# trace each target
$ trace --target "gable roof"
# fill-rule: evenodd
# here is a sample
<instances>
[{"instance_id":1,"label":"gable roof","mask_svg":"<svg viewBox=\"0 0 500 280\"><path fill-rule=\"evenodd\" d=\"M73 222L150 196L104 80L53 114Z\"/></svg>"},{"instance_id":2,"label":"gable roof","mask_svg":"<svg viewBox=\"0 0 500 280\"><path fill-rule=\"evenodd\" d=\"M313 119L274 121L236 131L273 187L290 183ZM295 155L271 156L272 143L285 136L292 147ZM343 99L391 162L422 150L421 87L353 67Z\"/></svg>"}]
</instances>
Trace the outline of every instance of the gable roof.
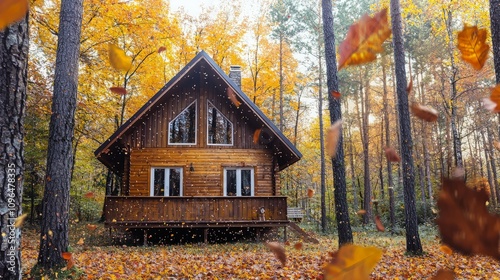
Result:
<instances>
[{"instance_id":1,"label":"gable roof","mask_svg":"<svg viewBox=\"0 0 500 280\"><path fill-rule=\"evenodd\" d=\"M123 135L149 111L154 107L163 96L188 73L192 71L204 61L231 87L238 98L242 101L240 106L246 107L261 121L263 126L269 129L276 139L272 144L275 154L280 154L278 161L279 168L281 170L298 161L303 156L298 150L275 125L249 98L235 83L215 62L205 51L201 51L148 101L130 118L113 133L94 153L99 160L106 165L111 168L110 161L103 158L113 147ZM120 150L119 146L116 150Z\"/></svg>"}]
</instances>

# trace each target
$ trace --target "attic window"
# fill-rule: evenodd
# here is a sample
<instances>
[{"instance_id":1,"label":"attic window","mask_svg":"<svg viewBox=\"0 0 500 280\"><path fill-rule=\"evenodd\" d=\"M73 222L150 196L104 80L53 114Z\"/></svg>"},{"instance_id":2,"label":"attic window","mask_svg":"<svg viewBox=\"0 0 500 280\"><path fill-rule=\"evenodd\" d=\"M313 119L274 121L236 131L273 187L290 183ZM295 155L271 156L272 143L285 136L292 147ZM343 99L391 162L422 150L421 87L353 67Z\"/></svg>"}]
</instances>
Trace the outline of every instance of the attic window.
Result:
<instances>
[{"instance_id":1,"label":"attic window","mask_svg":"<svg viewBox=\"0 0 500 280\"><path fill-rule=\"evenodd\" d=\"M207 141L209 145L233 145L233 126L232 122L219 111L212 103L208 101L207 104L208 109L207 112L207 135L208 139Z\"/></svg>"},{"instance_id":2,"label":"attic window","mask_svg":"<svg viewBox=\"0 0 500 280\"><path fill-rule=\"evenodd\" d=\"M177 145L182 144L196 144L196 132L197 118L196 101L194 101L189 105L177 116L169 123L169 144Z\"/></svg>"}]
</instances>

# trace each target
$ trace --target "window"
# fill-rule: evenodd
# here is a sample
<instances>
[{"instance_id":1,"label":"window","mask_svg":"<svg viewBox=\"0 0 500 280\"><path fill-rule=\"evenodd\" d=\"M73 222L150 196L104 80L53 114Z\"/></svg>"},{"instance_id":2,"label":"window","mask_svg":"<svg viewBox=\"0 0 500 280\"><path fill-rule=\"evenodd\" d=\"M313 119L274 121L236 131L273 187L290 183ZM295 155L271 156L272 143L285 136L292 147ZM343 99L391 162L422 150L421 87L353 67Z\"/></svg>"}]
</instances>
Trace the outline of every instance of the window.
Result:
<instances>
[{"instance_id":1,"label":"window","mask_svg":"<svg viewBox=\"0 0 500 280\"><path fill-rule=\"evenodd\" d=\"M224 196L254 196L254 172L253 168L224 168Z\"/></svg>"},{"instance_id":2,"label":"window","mask_svg":"<svg viewBox=\"0 0 500 280\"><path fill-rule=\"evenodd\" d=\"M182 168L173 168L163 167L161 168L151 168L151 177L150 196L183 196L182 181Z\"/></svg>"},{"instance_id":3,"label":"window","mask_svg":"<svg viewBox=\"0 0 500 280\"><path fill-rule=\"evenodd\" d=\"M194 101L169 123L169 144L196 144L196 132L197 118L196 101Z\"/></svg>"},{"instance_id":4,"label":"window","mask_svg":"<svg viewBox=\"0 0 500 280\"><path fill-rule=\"evenodd\" d=\"M233 124L210 102L208 102L207 107L208 107L207 114L207 136L208 138L207 143L211 145L233 145Z\"/></svg>"}]
</instances>

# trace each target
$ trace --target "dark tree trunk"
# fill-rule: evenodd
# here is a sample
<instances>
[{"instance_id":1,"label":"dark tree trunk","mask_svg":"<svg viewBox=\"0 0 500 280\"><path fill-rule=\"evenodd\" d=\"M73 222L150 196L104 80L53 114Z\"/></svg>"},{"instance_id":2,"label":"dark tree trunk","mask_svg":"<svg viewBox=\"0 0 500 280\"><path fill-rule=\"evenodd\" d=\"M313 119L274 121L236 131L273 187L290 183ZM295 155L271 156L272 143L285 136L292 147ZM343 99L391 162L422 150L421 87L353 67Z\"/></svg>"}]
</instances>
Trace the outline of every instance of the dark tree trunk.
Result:
<instances>
[{"instance_id":1,"label":"dark tree trunk","mask_svg":"<svg viewBox=\"0 0 500 280\"><path fill-rule=\"evenodd\" d=\"M490 19L492 42L493 53L495 74L496 80L496 84L500 84L500 25L500 0L490 0ZM500 136L500 114L497 115L498 121L498 132Z\"/></svg>"},{"instance_id":2,"label":"dark tree trunk","mask_svg":"<svg viewBox=\"0 0 500 280\"><path fill-rule=\"evenodd\" d=\"M492 175L491 161L490 160L491 154L489 148L485 148L488 147L489 146L487 141L485 135L484 131L481 131L482 140L483 142L483 146L485 147L484 151L485 155L487 171L488 180L490 187L490 192L491 192L490 196L490 200L491 204L495 207L497 207L496 192L495 192L493 176Z\"/></svg>"},{"instance_id":3,"label":"dark tree trunk","mask_svg":"<svg viewBox=\"0 0 500 280\"><path fill-rule=\"evenodd\" d=\"M369 154L369 130L368 119L370 108L368 93L368 88L366 85L364 88L360 85L360 93L362 97L362 138L363 154L364 186L364 194L363 207L366 212L363 216L363 224L370 224L372 217L372 211L371 207L372 203L372 194L370 177ZM365 82L368 84L368 81Z\"/></svg>"},{"instance_id":4,"label":"dark tree trunk","mask_svg":"<svg viewBox=\"0 0 500 280\"><path fill-rule=\"evenodd\" d=\"M493 139L494 137L492 132L489 127L487 127L488 139L488 150L490 154L490 159L493 178L493 185L489 186L492 190L492 195L496 195L496 201L500 203L500 194L496 166L496 162L494 154Z\"/></svg>"},{"instance_id":5,"label":"dark tree trunk","mask_svg":"<svg viewBox=\"0 0 500 280\"><path fill-rule=\"evenodd\" d=\"M405 69L405 61L400 4L399 0L391 0L391 19L393 34L394 53L396 77L397 89L397 100L401 137L401 145L400 149L402 158L402 169L404 193L406 237L406 247L408 252L412 254L422 254L423 252L418 230L418 225L415 198L415 182L413 161L412 154L412 140L410 118L408 104L408 96L406 91L407 83Z\"/></svg>"},{"instance_id":6,"label":"dark tree trunk","mask_svg":"<svg viewBox=\"0 0 500 280\"><path fill-rule=\"evenodd\" d=\"M325 195L326 197L326 169L325 162L324 141L323 106L322 83L323 83L322 78L323 73L322 72L321 42L318 42L318 59L319 65L318 88L318 111L320 134L320 167L321 201L321 227L323 232L326 232L327 227L326 206Z\"/></svg>"},{"instance_id":7,"label":"dark tree trunk","mask_svg":"<svg viewBox=\"0 0 500 280\"><path fill-rule=\"evenodd\" d=\"M52 104L52 114L49 127L49 142L48 146L46 182L43 200L43 212L41 229L40 248L38 259L38 265L48 273L65 265L65 261L60 253L68 251L68 232L70 179L73 156L72 143L74 132L74 114L76 106L78 79L78 64L83 4L83 0L62 0L61 5L54 83L54 90Z\"/></svg>"},{"instance_id":8,"label":"dark tree trunk","mask_svg":"<svg viewBox=\"0 0 500 280\"><path fill-rule=\"evenodd\" d=\"M341 132L339 139L337 152L334 158L332 158L332 164L334 184L334 193L336 217L339 237L339 246L348 243L352 243L353 239L349 216L347 201L344 158L343 137ZM329 0L322 0L322 8L323 28L325 44L325 57L327 72L327 78L328 92L338 91L337 66L335 48L335 39L333 27L333 21L332 2ZM332 94L328 94L330 118L331 123L341 119L342 115L341 111L340 100L333 98Z\"/></svg>"},{"instance_id":9,"label":"dark tree trunk","mask_svg":"<svg viewBox=\"0 0 500 280\"><path fill-rule=\"evenodd\" d=\"M21 279L21 255L20 251L21 239L21 230L13 226L16 218L22 215L22 204L24 164L24 131L23 127L26 101L28 60L28 25L27 16L23 20L8 27L0 32L0 135L1 142L0 161L0 187L2 191L0 198L0 227L2 234L0 238L1 242L0 251L0 279Z\"/></svg>"}]
</instances>

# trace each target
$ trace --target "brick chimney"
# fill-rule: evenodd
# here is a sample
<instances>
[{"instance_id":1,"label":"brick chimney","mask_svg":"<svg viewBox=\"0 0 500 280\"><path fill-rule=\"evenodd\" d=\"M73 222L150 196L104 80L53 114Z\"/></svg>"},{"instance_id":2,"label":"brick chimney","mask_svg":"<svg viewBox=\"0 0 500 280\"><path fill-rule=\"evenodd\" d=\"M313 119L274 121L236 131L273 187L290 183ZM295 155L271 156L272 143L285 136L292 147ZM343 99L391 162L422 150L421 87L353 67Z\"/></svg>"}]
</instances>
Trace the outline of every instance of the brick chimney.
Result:
<instances>
[{"instance_id":1,"label":"brick chimney","mask_svg":"<svg viewBox=\"0 0 500 280\"><path fill-rule=\"evenodd\" d=\"M241 66L237 65L234 65L230 66L229 76L235 83L240 89L241 87Z\"/></svg>"}]
</instances>

